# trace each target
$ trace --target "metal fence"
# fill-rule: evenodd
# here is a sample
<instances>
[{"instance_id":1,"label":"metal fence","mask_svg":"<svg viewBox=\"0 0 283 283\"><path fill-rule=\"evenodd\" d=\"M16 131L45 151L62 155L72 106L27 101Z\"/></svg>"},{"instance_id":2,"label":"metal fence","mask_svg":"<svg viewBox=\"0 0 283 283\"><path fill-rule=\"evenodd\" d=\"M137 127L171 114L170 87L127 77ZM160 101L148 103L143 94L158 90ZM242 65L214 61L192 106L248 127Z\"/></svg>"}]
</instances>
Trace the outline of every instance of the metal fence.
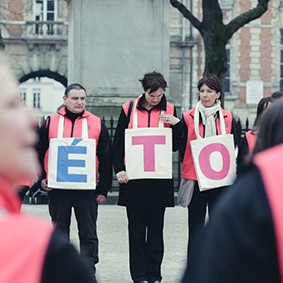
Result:
<instances>
[{"instance_id":1,"label":"metal fence","mask_svg":"<svg viewBox=\"0 0 283 283\"><path fill-rule=\"evenodd\" d=\"M41 186L35 186L35 188L30 190L30 191L26 196L24 200L25 203L34 204L43 203L47 203L47 194L44 190L39 187ZM174 191L177 192L180 184L181 176L181 162L177 151L176 153L173 153L173 164L174 186ZM117 124L117 120L114 120L112 116L111 119L107 121L105 118L101 118L108 129L112 142L113 140ZM238 136L242 137L249 128L250 127L250 123L248 119L247 120L246 118L245 123L243 127L239 119L237 122ZM113 171L113 180L112 187L110 191L113 192L118 192L119 188L119 184L118 183L115 175ZM41 122L45 120L43 118L43 120Z\"/></svg>"}]
</instances>

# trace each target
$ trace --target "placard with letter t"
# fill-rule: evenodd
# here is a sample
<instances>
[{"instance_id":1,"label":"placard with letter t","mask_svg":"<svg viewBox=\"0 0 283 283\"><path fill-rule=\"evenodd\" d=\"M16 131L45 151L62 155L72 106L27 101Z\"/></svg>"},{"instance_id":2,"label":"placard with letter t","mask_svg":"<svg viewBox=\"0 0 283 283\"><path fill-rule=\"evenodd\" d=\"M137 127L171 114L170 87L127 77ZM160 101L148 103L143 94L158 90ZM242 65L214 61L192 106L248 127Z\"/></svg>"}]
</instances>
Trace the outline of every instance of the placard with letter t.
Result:
<instances>
[{"instance_id":1,"label":"placard with letter t","mask_svg":"<svg viewBox=\"0 0 283 283\"><path fill-rule=\"evenodd\" d=\"M145 128L125 129L125 157L126 171L130 180L137 179L172 179L172 128L156 128Z\"/></svg>"}]
</instances>

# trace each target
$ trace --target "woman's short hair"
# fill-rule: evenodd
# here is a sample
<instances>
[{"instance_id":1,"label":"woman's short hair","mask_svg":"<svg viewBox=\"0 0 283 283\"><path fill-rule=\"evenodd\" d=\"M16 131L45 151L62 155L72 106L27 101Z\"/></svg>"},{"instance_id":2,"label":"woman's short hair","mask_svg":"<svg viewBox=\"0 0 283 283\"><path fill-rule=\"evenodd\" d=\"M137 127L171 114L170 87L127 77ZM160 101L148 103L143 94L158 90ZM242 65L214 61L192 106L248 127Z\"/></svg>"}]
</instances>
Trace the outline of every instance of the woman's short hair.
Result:
<instances>
[{"instance_id":1,"label":"woman's short hair","mask_svg":"<svg viewBox=\"0 0 283 283\"><path fill-rule=\"evenodd\" d=\"M160 88L162 88L164 92L167 86L167 83L162 74L156 71L154 71L152 72L146 73L143 78L139 80L141 82L143 89L145 92L149 90L150 90L149 93L155 92L156 91Z\"/></svg>"},{"instance_id":2,"label":"woman's short hair","mask_svg":"<svg viewBox=\"0 0 283 283\"><path fill-rule=\"evenodd\" d=\"M222 84L220 79L214 74L209 73L205 73L201 79L199 80L198 85L197 87L200 92L201 87L205 84L206 85L211 89L215 91L220 93L219 100L221 99L222 95Z\"/></svg>"}]
</instances>

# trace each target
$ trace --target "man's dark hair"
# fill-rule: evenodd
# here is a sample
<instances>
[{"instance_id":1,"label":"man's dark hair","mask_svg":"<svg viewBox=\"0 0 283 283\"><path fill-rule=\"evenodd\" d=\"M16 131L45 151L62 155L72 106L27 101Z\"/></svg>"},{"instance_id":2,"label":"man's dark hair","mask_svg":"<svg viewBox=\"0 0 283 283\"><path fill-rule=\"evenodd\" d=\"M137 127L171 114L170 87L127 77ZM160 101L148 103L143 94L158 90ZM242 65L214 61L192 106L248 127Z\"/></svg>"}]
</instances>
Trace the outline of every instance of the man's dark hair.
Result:
<instances>
[{"instance_id":1,"label":"man's dark hair","mask_svg":"<svg viewBox=\"0 0 283 283\"><path fill-rule=\"evenodd\" d=\"M70 84L70 85L66 87L64 94L66 97L67 97L70 91L74 89L77 90L83 89L85 92L86 94L86 90L81 84L77 83L74 83Z\"/></svg>"},{"instance_id":2,"label":"man's dark hair","mask_svg":"<svg viewBox=\"0 0 283 283\"><path fill-rule=\"evenodd\" d=\"M149 94L150 93L157 91L160 87L161 88L165 91L166 87L167 87L167 83L162 74L156 71L154 71L152 72L146 73L143 78L139 80L141 83L144 91L146 91L150 90Z\"/></svg>"}]
</instances>

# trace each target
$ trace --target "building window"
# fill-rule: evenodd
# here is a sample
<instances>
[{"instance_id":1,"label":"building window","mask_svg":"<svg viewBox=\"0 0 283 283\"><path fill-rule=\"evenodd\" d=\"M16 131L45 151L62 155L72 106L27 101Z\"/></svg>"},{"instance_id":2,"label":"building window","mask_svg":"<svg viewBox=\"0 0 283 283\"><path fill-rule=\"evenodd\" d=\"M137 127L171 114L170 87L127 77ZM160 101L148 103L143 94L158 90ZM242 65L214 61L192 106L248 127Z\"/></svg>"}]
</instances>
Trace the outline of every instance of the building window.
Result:
<instances>
[{"instance_id":1,"label":"building window","mask_svg":"<svg viewBox=\"0 0 283 283\"><path fill-rule=\"evenodd\" d=\"M280 91L283 91L283 29L281 29L280 32Z\"/></svg>"},{"instance_id":2,"label":"building window","mask_svg":"<svg viewBox=\"0 0 283 283\"><path fill-rule=\"evenodd\" d=\"M227 65L227 71L225 75L224 84L224 90L225 94L231 94L230 81L231 83L230 74L230 49L231 45L230 47L230 41L226 46Z\"/></svg>"},{"instance_id":3,"label":"building window","mask_svg":"<svg viewBox=\"0 0 283 283\"><path fill-rule=\"evenodd\" d=\"M219 0L219 3L222 9L231 10L233 7L235 0Z\"/></svg>"},{"instance_id":4,"label":"building window","mask_svg":"<svg viewBox=\"0 0 283 283\"><path fill-rule=\"evenodd\" d=\"M24 103L26 104L26 91L24 90L20 90L20 96Z\"/></svg>"},{"instance_id":5,"label":"building window","mask_svg":"<svg viewBox=\"0 0 283 283\"><path fill-rule=\"evenodd\" d=\"M35 25L35 33L41 35L53 35L54 33L54 23L53 23L56 19L56 14L57 0L35 0L34 13L34 18L37 23Z\"/></svg>"},{"instance_id":6,"label":"building window","mask_svg":"<svg viewBox=\"0 0 283 283\"><path fill-rule=\"evenodd\" d=\"M34 89L33 92L33 107L36 108L40 108L40 89Z\"/></svg>"}]
</instances>

